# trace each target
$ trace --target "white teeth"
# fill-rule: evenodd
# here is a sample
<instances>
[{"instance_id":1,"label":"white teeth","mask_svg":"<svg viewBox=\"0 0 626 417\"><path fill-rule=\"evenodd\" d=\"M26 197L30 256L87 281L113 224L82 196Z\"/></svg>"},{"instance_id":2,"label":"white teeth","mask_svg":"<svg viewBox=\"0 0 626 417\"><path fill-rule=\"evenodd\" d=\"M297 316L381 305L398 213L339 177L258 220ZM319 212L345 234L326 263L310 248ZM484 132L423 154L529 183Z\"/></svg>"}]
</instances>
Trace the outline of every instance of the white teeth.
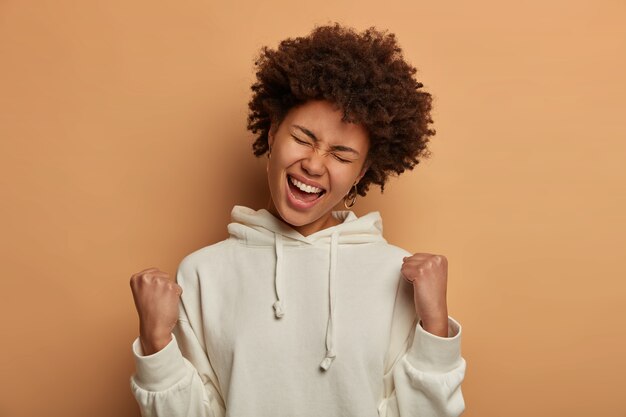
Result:
<instances>
[{"instance_id":1,"label":"white teeth","mask_svg":"<svg viewBox=\"0 0 626 417\"><path fill-rule=\"evenodd\" d=\"M315 187L310 186L303 183L290 176L289 177L291 182L299 189L308 193L318 193L322 191L322 189Z\"/></svg>"}]
</instances>

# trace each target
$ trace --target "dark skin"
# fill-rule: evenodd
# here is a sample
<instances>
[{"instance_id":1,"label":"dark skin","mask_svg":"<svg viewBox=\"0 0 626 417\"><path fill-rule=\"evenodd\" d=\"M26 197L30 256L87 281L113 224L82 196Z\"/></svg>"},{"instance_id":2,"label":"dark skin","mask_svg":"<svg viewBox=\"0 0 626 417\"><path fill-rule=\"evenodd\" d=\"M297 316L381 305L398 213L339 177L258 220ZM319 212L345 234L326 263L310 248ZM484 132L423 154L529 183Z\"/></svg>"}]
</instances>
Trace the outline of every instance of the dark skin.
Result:
<instances>
[{"instance_id":1,"label":"dark skin","mask_svg":"<svg viewBox=\"0 0 626 417\"><path fill-rule=\"evenodd\" d=\"M411 256L404 258L401 272L404 278L413 284L414 294L414 300L417 315L421 318L423 329L430 333L442 337L448 337L448 312L446 299L447 285L447 274L448 264L445 256L425 253L416 253Z\"/></svg>"},{"instance_id":2,"label":"dark skin","mask_svg":"<svg viewBox=\"0 0 626 417\"><path fill-rule=\"evenodd\" d=\"M369 148L369 139L367 131L363 125L342 121L343 111L329 101L313 100L292 108L279 124L273 124L268 137L271 153L267 161L267 176L271 195L268 210L277 218L282 220L299 233L306 236L339 223L332 215L332 211L341 204L354 185L360 181L369 167L367 159ZM295 175L302 182L326 190L313 206L303 207L289 190L287 177Z\"/></svg>"}]
</instances>

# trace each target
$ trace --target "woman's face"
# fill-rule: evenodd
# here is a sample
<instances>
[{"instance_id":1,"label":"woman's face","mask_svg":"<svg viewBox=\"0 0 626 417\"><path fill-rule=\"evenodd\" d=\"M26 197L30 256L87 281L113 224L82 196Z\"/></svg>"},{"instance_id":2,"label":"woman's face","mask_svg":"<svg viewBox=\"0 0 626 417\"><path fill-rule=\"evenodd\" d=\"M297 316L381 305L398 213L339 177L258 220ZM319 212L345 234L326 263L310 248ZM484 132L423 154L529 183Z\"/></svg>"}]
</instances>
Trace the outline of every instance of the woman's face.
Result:
<instances>
[{"instance_id":1,"label":"woman's face","mask_svg":"<svg viewBox=\"0 0 626 417\"><path fill-rule=\"evenodd\" d=\"M269 211L289 224L300 233L305 236L339 223L331 214L336 205L341 202L354 185L365 173L368 167L365 163L369 149L368 131L361 125L341 121L343 113L330 102L317 100L307 102L290 110L278 127L273 124L268 138L272 153L267 168L269 187L272 199ZM298 188L303 183L317 188L304 187L304 191ZM300 182L294 186L292 178ZM315 193L322 189L320 196Z\"/></svg>"}]
</instances>

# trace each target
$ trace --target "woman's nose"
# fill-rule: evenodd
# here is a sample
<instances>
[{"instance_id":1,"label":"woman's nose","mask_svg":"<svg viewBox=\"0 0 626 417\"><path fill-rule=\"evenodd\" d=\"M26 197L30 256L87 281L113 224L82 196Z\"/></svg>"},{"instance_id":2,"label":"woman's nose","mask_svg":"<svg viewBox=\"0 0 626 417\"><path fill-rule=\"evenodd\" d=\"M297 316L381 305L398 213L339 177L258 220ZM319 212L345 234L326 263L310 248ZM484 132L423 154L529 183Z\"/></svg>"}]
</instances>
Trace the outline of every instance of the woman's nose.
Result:
<instances>
[{"instance_id":1,"label":"woman's nose","mask_svg":"<svg viewBox=\"0 0 626 417\"><path fill-rule=\"evenodd\" d=\"M324 170L325 158L324 152L320 150L314 150L309 152L306 157L302 161L302 167L308 174L312 175L319 175L323 174Z\"/></svg>"}]
</instances>

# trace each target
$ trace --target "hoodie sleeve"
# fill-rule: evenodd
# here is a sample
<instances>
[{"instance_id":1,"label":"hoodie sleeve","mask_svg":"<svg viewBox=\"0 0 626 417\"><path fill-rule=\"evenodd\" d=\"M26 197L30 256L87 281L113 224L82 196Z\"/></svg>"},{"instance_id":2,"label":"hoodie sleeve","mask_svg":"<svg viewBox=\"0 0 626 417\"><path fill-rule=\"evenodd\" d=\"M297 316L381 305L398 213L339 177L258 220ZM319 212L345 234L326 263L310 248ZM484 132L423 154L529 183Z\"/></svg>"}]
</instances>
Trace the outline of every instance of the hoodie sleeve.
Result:
<instances>
[{"instance_id":1,"label":"hoodie sleeve","mask_svg":"<svg viewBox=\"0 0 626 417\"><path fill-rule=\"evenodd\" d=\"M398 291L394 313L390 345L383 379L384 393L378 407L379 417L458 417L464 412L465 406L461 385L465 375L466 361L461 355L461 338L462 328L459 322L448 315L448 337L443 337L427 332L415 312L412 294L412 285L401 282Z\"/></svg>"},{"instance_id":2,"label":"hoodie sleeve","mask_svg":"<svg viewBox=\"0 0 626 417\"><path fill-rule=\"evenodd\" d=\"M186 316L184 298L180 305L179 319L173 330L171 342L155 354L143 356L139 337L133 342L132 349L137 372L130 377L131 390L138 404L143 417L223 417L225 413L225 406L216 375L203 346ZM193 289L188 288L181 283L182 263L177 276L178 284L184 287L184 292L191 296Z\"/></svg>"}]
</instances>

